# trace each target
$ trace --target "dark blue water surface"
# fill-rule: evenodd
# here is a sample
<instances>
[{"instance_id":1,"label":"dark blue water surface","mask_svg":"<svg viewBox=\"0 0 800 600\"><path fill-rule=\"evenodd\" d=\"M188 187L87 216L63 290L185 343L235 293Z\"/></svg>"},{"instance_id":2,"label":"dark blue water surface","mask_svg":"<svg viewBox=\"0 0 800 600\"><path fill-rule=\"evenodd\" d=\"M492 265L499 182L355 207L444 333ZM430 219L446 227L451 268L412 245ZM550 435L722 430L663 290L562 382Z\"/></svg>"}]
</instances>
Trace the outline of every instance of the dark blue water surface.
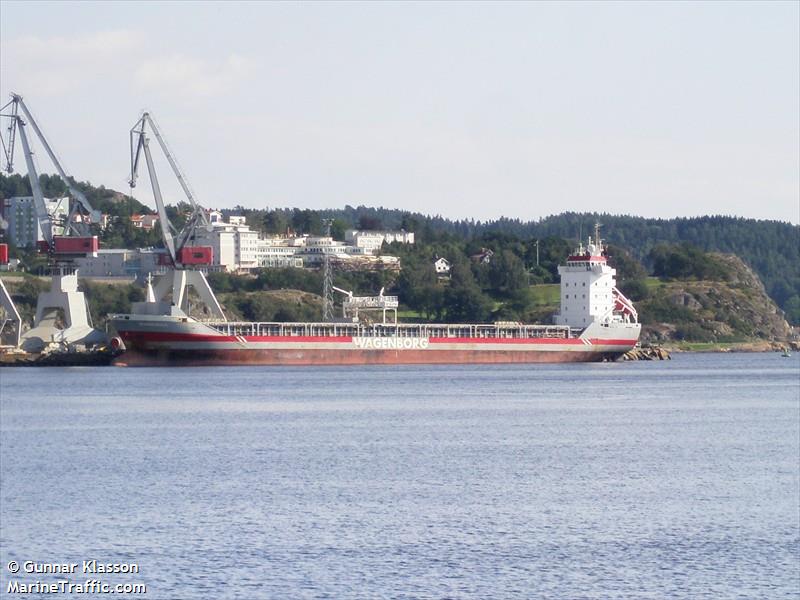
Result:
<instances>
[{"instance_id":1,"label":"dark blue water surface","mask_svg":"<svg viewBox=\"0 0 800 600\"><path fill-rule=\"evenodd\" d=\"M800 593L800 360L772 354L677 355L670 362L534 366L123 369L119 368L0 369L0 595L5 596L10 581L99 580L110 583L145 583L149 599L286 598L797 598ZM7 562L78 563L88 559L139 564L139 574L72 575L10 574Z\"/></svg>"}]
</instances>

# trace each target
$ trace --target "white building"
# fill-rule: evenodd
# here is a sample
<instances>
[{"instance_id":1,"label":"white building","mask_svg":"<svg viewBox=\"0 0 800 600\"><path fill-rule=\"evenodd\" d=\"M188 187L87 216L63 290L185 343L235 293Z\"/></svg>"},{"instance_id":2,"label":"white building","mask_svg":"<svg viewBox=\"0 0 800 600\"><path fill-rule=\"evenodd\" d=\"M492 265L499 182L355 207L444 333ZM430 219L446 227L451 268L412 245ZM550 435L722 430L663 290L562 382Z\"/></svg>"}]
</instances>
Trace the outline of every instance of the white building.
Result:
<instances>
[{"instance_id":1,"label":"white building","mask_svg":"<svg viewBox=\"0 0 800 600\"><path fill-rule=\"evenodd\" d=\"M212 248L214 265L226 271L250 270L255 268L308 267L320 267L327 257L356 269L360 266L367 268L396 268L399 260L394 257L376 257L383 237L375 250L363 243L368 238L361 238L361 246L334 240L328 236L277 236L262 238L245 223L245 218L233 215L227 223L214 218L211 229L197 228L192 242L192 246L208 246Z\"/></svg>"},{"instance_id":2,"label":"white building","mask_svg":"<svg viewBox=\"0 0 800 600\"><path fill-rule=\"evenodd\" d=\"M162 249L102 249L97 252L97 256L90 256L78 258L75 262L81 276L86 277L139 277L162 269L160 262L166 251Z\"/></svg>"},{"instance_id":3,"label":"white building","mask_svg":"<svg viewBox=\"0 0 800 600\"><path fill-rule=\"evenodd\" d=\"M284 268L286 267L303 268L303 258L298 256L299 246L293 243L297 238L289 238L281 236L276 236L257 240L256 251L257 266L261 268Z\"/></svg>"},{"instance_id":4,"label":"white building","mask_svg":"<svg viewBox=\"0 0 800 600\"><path fill-rule=\"evenodd\" d=\"M250 269L258 267L258 255L257 255L259 236L258 232L252 231L244 224L239 226L234 226L236 229L236 234L234 238L236 254L235 259L238 268L243 269Z\"/></svg>"},{"instance_id":5,"label":"white building","mask_svg":"<svg viewBox=\"0 0 800 600\"><path fill-rule=\"evenodd\" d=\"M357 248L363 249L366 254L378 254L384 242L388 243L397 242L407 244L414 244L414 233L403 231L371 231L349 230L345 232L345 241Z\"/></svg>"},{"instance_id":6,"label":"white building","mask_svg":"<svg viewBox=\"0 0 800 600\"><path fill-rule=\"evenodd\" d=\"M451 264L446 258L440 257L434 263L434 268L438 276L439 275L446 275L450 273L451 268Z\"/></svg>"},{"instance_id":7,"label":"white building","mask_svg":"<svg viewBox=\"0 0 800 600\"><path fill-rule=\"evenodd\" d=\"M156 214L151 214L143 215L135 214L130 217L131 224L135 228L149 231L154 228L155 224L159 221L159 216Z\"/></svg>"},{"instance_id":8,"label":"white building","mask_svg":"<svg viewBox=\"0 0 800 600\"><path fill-rule=\"evenodd\" d=\"M302 256L305 265L310 266L316 266L324 262L325 257L347 260L349 257L348 247L344 242L336 241L329 237L303 236L305 242L298 254Z\"/></svg>"},{"instance_id":9,"label":"white building","mask_svg":"<svg viewBox=\"0 0 800 600\"><path fill-rule=\"evenodd\" d=\"M251 230L246 224L234 224L214 220L210 230L200 227L195 230L192 246L208 246L212 248L214 265L220 266L227 271L236 271L242 269L251 269L259 267L259 233Z\"/></svg>"},{"instance_id":10,"label":"white building","mask_svg":"<svg viewBox=\"0 0 800 600\"><path fill-rule=\"evenodd\" d=\"M222 266L224 270L230 271L234 271L238 269L238 265L237 256L241 256L241 245L237 240L237 231L235 227L226 223L214 222L210 231L202 227L198 227L195 231L194 239L191 245L196 246L207 246L212 248L214 265Z\"/></svg>"},{"instance_id":11,"label":"white building","mask_svg":"<svg viewBox=\"0 0 800 600\"><path fill-rule=\"evenodd\" d=\"M34 247L37 242L45 240L38 218L33 196L6 198L2 203L2 217L7 223L7 229L6 234L9 241L18 247ZM45 199L47 210L54 222L65 221L69 213L69 198L63 197L56 199ZM52 230L52 235L61 235L64 227L53 225Z\"/></svg>"},{"instance_id":12,"label":"white building","mask_svg":"<svg viewBox=\"0 0 800 600\"><path fill-rule=\"evenodd\" d=\"M112 217L108 214L102 212L99 224L101 229L106 230L117 217Z\"/></svg>"}]
</instances>

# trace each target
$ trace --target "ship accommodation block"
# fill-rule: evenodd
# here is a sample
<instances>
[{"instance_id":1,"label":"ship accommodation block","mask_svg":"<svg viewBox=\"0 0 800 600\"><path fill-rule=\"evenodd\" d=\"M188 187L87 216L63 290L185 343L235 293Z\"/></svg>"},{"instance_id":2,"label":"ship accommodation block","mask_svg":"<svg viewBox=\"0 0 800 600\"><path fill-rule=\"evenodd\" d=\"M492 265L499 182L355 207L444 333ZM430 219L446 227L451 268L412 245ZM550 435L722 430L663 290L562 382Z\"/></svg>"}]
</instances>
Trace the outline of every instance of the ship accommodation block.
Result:
<instances>
[{"instance_id":1,"label":"ship accommodation block","mask_svg":"<svg viewBox=\"0 0 800 600\"><path fill-rule=\"evenodd\" d=\"M584 328L596 321L603 321L611 318L615 307L616 270L608 265L605 257L600 255L597 247L590 244L585 253L570 256L566 266L559 266L558 269L561 280L560 289L561 295L560 313L556 318L556 324L577 328Z\"/></svg>"}]
</instances>

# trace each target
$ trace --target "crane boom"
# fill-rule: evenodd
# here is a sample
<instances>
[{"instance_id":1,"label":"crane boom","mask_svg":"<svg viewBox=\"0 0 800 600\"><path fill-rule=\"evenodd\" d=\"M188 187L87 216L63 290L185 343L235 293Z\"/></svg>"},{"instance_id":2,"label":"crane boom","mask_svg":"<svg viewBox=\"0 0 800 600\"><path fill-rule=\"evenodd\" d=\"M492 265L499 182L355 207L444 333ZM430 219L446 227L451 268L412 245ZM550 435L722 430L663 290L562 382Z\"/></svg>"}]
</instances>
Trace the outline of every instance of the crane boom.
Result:
<instances>
[{"instance_id":1,"label":"crane boom","mask_svg":"<svg viewBox=\"0 0 800 600\"><path fill-rule=\"evenodd\" d=\"M41 188L37 171L34 162L27 135L24 126L18 126L19 137L23 147L23 151L27 167L32 194L38 222L45 240L49 246L52 246L53 240L53 219L47 208Z\"/></svg>"},{"instance_id":2,"label":"crane boom","mask_svg":"<svg viewBox=\"0 0 800 600\"><path fill-rule=\"evenodd\" d=\"M156 138L184 192L193 210L196 210L200 208L194 197L193 193L186 177L179 165L174 155L170 150L161 132L154 119L150 113L144 113L149 122ZM208 224L208 220L205 212L201 210L203 224Z\"/></svg>"},{"instance_id":3,"label":"crane boom","mask_svg":"<svg viewBox=\"0 0 800 600\"><path fill-rule=\"evenodd\" d=\"M61 178L67 186L71 194L90 216L92 222L96 223L99 222L101 216L99 211L94 210L84 194L72 184L73 178L65 171L57 157L27 106L21 96L17 94L12 94L12 98L22 111L27 119L27 123L23 122L21 125L30 124L51 160ZM78 206L73 206L70 217L67 221L67 234L69 229L75 227L75 223L72 217Z\"/></svg>"},{"instance_id":4,"label":"crane boom","mask_svg":"<svg viewBox=\"0 0 800 600\"><path fill-rule=\"evenodd\" d=\"M142 146L147 164L154 196L161 225L162 236L173 263L175 263L177 259L174 240L169 225L169 221L157 177L149 147L149 143L146 137L142 136Z\"/></svg>"},{"instance_id":5,"label":"crane boom","mask_svg":"<svg viewBox=\"0 0 800 600\"><path fill-rule=\"evenodd\" d=\"M199 213L199 219L204 226L209 224L207 216L197 202L187 178L180 167L174 154L169 148L161 131L150 112L145 111L131 130L132 140L131 146L133 151L133 136L137 135L139 139L136 145L136 150L132 152L131 187L135 187L139 158L142 146L142 139L145 135L145 125L149 125L165 156L181 186L194 213Z\"/></svg>"}]
</instances>

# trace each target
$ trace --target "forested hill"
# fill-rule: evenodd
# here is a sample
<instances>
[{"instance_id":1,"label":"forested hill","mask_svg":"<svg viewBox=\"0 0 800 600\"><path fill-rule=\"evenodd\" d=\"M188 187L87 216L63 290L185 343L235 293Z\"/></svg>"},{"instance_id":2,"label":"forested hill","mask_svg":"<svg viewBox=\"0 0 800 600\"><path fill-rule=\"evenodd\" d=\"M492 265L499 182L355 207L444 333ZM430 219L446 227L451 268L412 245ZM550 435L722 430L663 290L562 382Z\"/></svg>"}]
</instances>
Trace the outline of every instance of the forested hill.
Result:
<instances>
[{"instance_id":1,"label":"forested hill","mask_svg":"<svg viewBox=\"0 0 800 600\"><path fill-rule=\"evenodd\" d=\"M800 227L789 223L724 216L708 216L688 218L658 219L601 213L580 213L568 212L547 217L538 221L525 221L503 217L494 221L452 220L392 209L360 207L340 210L319 211L322 217L341 219L354 226L364 221L371 228L406 229L418 232L424 238L445 234L468 238L476 238L498 233L522 239L557 237L574 240L592 234L595 223L601 223L603 238L616 245L626 248L639 260L644 260L653 248L660 244L688 243L707 251L737 254L757 270L763 279L767 273L787 272L800 277Z\"/></svg>"},{"instance_id":2,"label":"forested hill","mask_svg":"<svg viewBox=\"0 0 800 600\"><path fill-rule=\"evenodd\" d=\"M615 245L628 249L637 259L646 262L653 248L660 244L688 243L708 252L719 252L737 255L756 271L764 283L769 294L782 308L792 296L800 296L800 227L780 222L720 216L709 216L692 218L658 219L600 214L567 213L546 218L536 223L521 223L510 220L502 220L486 225L487 230L503 231L510 234L543 237L554 236L575 239L577 230L585 232L595 221L602 224L602 236Z\"/></svg>"},{"instance_id":3,"label":"forested hill","mask_svg":"<svg viewBox=\"0 0 800 600\"><path fill-rule=\"evenodd\" d=\"M489 239L504 236L524 240L554 237L573 240L590 235L596 222L602 225L601 236L613 245L626 249L637 259L647 264L653 248L663 244L688 243L705 251L735 254L756 271L769 294L782 309L800 303L800 227L789 223L724 216L708 216L688 218L658 219L600 213L562 213L536 221L502 218L493 221L453 220L393 209L348 206L340 210L319 211L319 216L334 219L350 226L363 226L367 228L405 229L416 232L420 243L440 241L450 236L465 239ZM248 221L255 224L263 220L269 223L288 221L289 226L310 218L306 211L282 209L271 211L248 211L252 216Z\"/></svg>"}]
</instances>

